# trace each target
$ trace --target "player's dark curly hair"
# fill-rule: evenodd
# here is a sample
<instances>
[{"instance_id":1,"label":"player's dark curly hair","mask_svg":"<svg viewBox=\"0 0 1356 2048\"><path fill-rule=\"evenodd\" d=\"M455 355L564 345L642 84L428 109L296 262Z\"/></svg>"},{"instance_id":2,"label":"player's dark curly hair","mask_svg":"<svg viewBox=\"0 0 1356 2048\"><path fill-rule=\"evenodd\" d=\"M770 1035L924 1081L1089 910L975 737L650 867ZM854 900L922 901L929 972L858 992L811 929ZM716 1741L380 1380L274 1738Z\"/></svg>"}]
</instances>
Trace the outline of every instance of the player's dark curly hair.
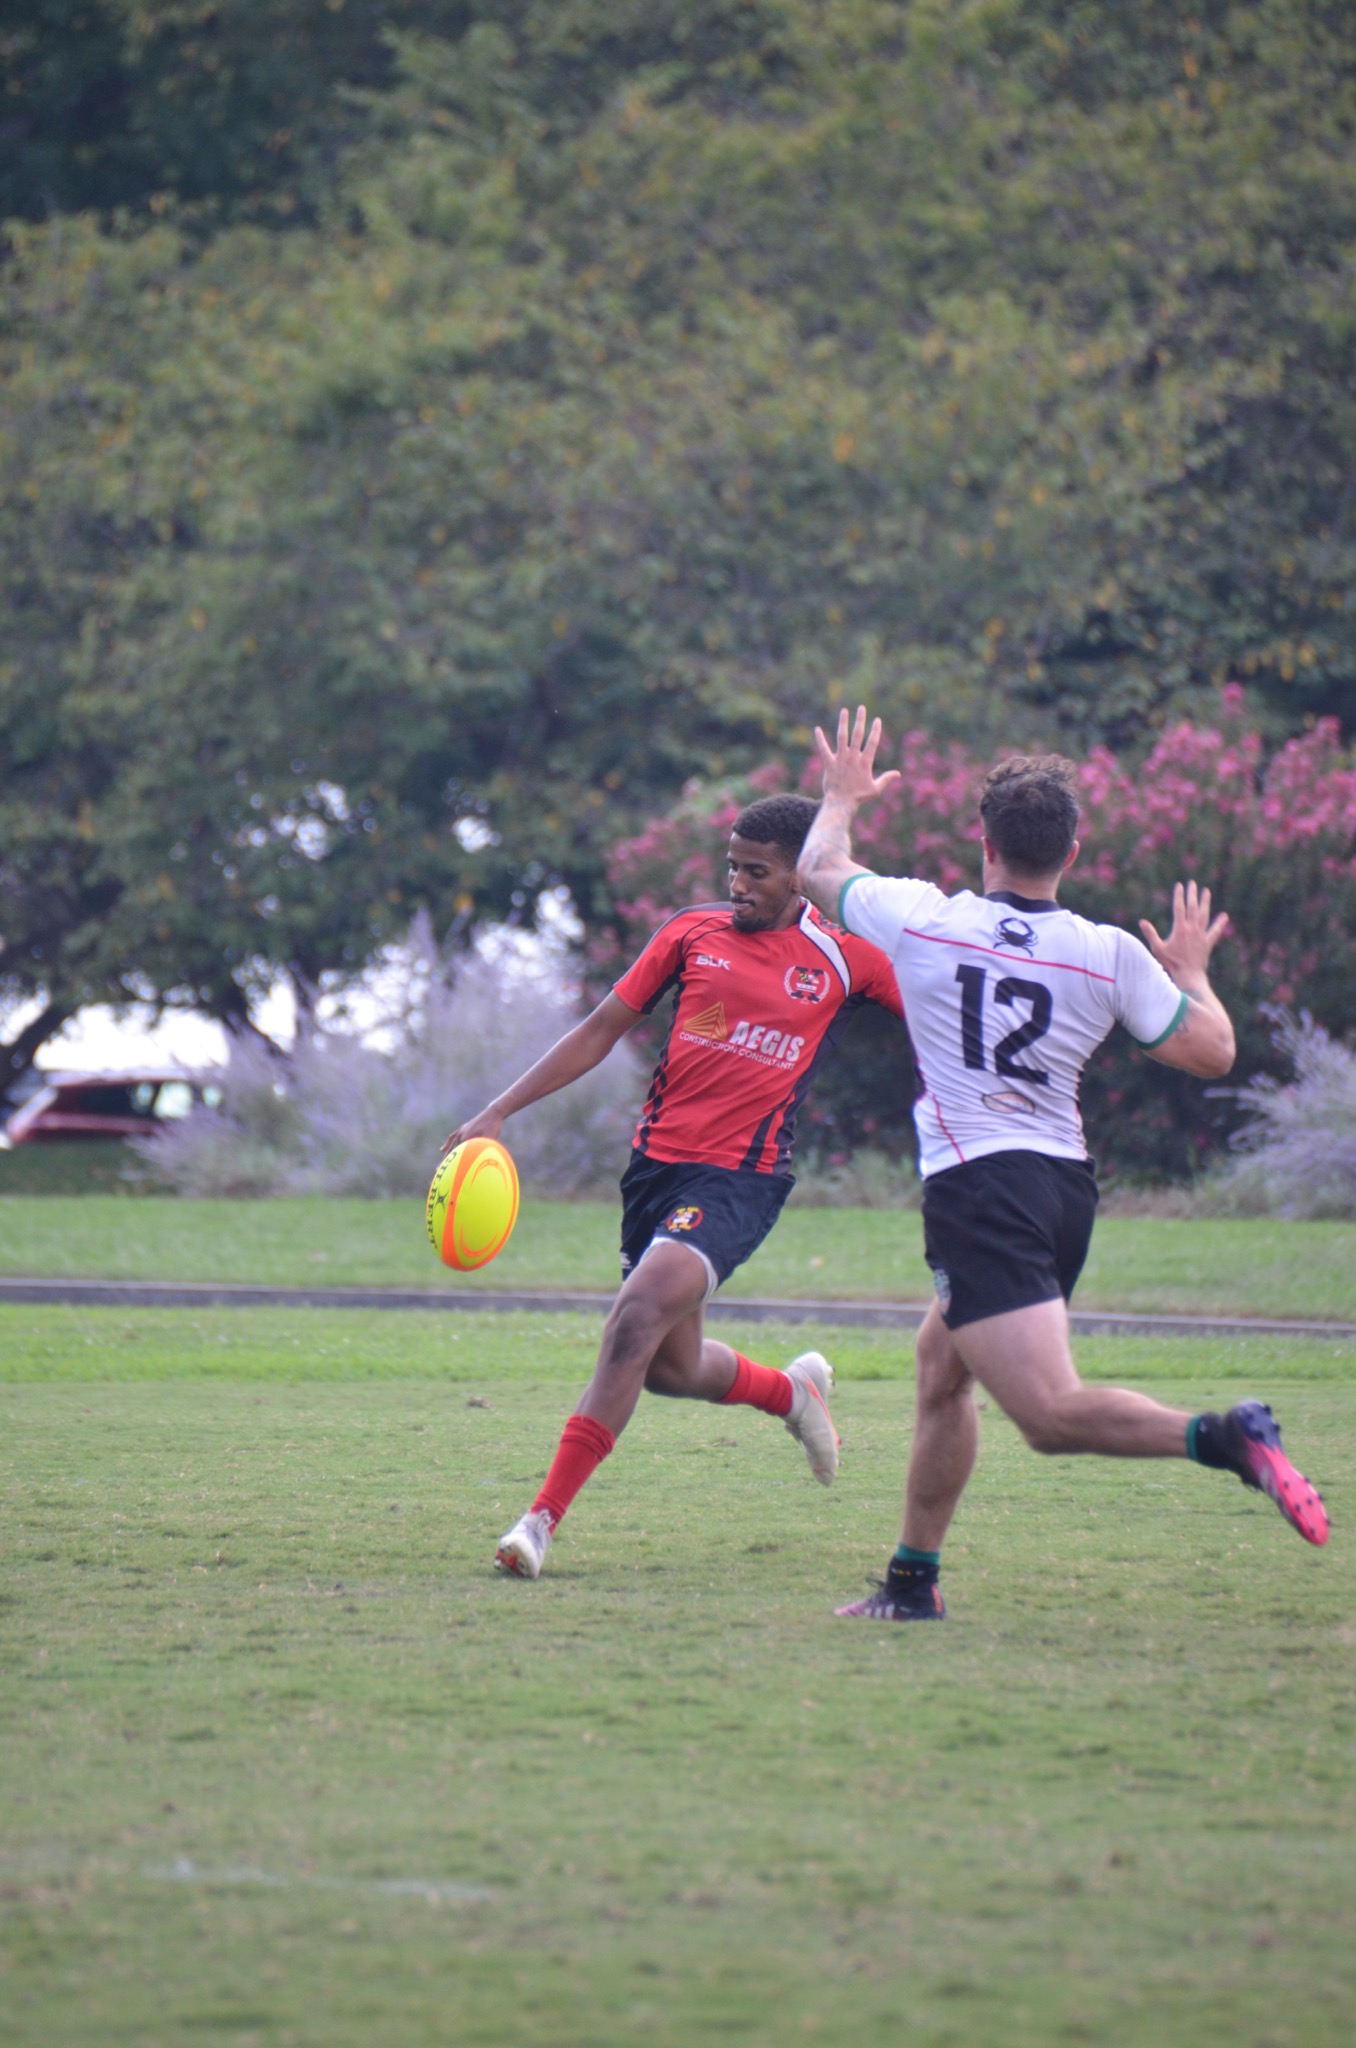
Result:
<instances>
[{"instance_id":1,"label":"player's dark curly hair","mask_svg":"<svg viewBox=\"0 0 1356 2048\"><path fill-rule=\"evenodd\" d=\"M1076 771L1073 763L1058 754L1037 757L1013 756L998 763L987 775L980 796L980 814L985 834L1007 866L1023 875L1045 878L1061 870L1077 837L1079 807L1075 790Z\"/></svg>"},{"instance_id":2,"label":"player's dark curly hair","mask_svg":"<svg viewBox=\"0 0 1356 2048\"><path fill-rule=\"evenodd\" d=\"M812 799L796 794L779 794L753 802L741 811L734 822L731 833L760 845L775 845L789 865L795 865L819 806Z\"/></svg>"}]
</instances>

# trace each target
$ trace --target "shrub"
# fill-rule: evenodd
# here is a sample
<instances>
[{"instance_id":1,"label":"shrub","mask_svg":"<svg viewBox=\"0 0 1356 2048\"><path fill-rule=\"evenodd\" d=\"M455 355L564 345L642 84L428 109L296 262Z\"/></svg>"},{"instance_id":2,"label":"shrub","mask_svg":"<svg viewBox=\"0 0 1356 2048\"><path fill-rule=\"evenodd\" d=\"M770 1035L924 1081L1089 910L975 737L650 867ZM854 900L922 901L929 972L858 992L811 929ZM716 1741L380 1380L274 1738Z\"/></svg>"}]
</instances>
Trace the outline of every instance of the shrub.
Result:
<instances>
[{"instance_id":1,"label":"shrub","mask_svg":"<svg viewBox=\"0 0 1356 2048\"><path fill-rule=\"evenodd\" d=\"M796 1207L827 1208L915 1209L921 1205L922 1185L911 1162L865 1146L834 1163L822 1164L816 1161L797 1169L797 1182L790 1201Z\"/></svg>"},{"instance_id":2,"label":"shrub","mask_svg":"<svg viewBox=\"0 0 1356 2048\"><path fill-rule=\"evenodd\" d=\"M1144 759L1130 763L1097 746L1080 765L1081 853L1060 894L1073 910L1136 931L1142 915L1166 930L1174 881L1196 877L1230 915L1232 931L1215 955L1211 976L1235 1020L1242 1072L1279 1072L1270 1021L1275 1006L1302 1006L1329 1029L1343 1029L1356 997L1356 769L1340 747L1336 721L1323 720L1267 757L1260 734L1246 724L1242 690L1225 688L1215 724L1178 723L1161 733ZM1088 1066L1083 1100L1091 1147L1106 1167L1140 1181L1187 1180L1224 1151L1247 1113L1245 1102L1148 1060L1118 1032ZM887 873L922 875L949 890L979 884L977 794L989 761L913 731L897 754L903 780L857 821L853 845L863 862ZM614 846L610 873L619 913L613 951L636 946L662 917L685 902L724 892L721 865L725 838L739 804L790 779L774 765L739 784L689 785L680 804L641 835ZM904 1145L915 1079L894 1035L878 1030L828 1075L807 1120L821 1152ZM818 794L819 766L809 763L801 787Z\"/></svg>"},{"instance_id":3,"label":"shrub","mask_svg":"<svg viewBox=\"0 0 1356 2048\"><path fill-rule=\"evenodd\" d=\"M381 1047L346 1030L309 1027L285 1056L258 1039L234 1043L218 1109L204 1108L134 1147L153 1179L188 1196L329 1195L423 1197L447 1133L479 1110L577 1021L573 992L558 960L533 963L481 949L460 957L454 971L431 943L426 924L416 924L406 951L408 971L397 999L380 1027ZM634 1051L622 1044L593 1073L516 1115L504 1133L527 1192L568 1195L594 1189L620 1175L643 1091L644 1073Z\"/></svg>"},{"instance_id":4,"label":"shrub","mask_svg":"<svg viewBox=\"0 0 1356 2048\"><path fill-rule=\"evenodd\" d=\"M1356 1052L1333 1038L1305 1014L1297 1019L1283 1011L1275 1018L1276 1049L1292 1068L1293 1079L1286 1083L1265 1075L1236 1091L1239 1104L1252 1118L1234 1137L1238 1161L1206 1183L1201 1206L1204 1213L1271 1214L1294 1218L1356 1218Z\"/></svg>"}]
</instances>

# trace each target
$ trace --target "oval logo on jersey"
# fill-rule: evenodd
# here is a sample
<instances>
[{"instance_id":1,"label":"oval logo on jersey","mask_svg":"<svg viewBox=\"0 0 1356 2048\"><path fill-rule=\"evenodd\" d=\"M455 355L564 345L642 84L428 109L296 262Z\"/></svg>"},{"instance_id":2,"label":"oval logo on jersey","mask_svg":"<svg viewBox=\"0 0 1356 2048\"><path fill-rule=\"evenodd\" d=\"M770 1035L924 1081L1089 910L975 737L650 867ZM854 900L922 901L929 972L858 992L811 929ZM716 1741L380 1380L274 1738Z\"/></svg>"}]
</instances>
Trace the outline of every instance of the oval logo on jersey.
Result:
<instances>
[{"instance_id":1,"label":"oval logo on jersey","mask_svg":"<svg viewBox=\"0 0 1356 2048\"><path fill-rule=\"evenodd\" d=\"M1001 1114L1012 1115L1035 1114L1036 1104L1016 1090L1003 1090L981 1096L983 1107Z\"/></svg>"},{"instance_id":2,"label":"oval logo on jersey","mask_svg":"<svg viewBox=\"0 0 1356 2048\"><path fill-rule=\"evenodd\" d=\"M784 988L787 994L794 999L815 1003L822 1001L829 991L830 979L828 970L818 967L791 966L784 975Z\"/></svg>"}]
</instances>

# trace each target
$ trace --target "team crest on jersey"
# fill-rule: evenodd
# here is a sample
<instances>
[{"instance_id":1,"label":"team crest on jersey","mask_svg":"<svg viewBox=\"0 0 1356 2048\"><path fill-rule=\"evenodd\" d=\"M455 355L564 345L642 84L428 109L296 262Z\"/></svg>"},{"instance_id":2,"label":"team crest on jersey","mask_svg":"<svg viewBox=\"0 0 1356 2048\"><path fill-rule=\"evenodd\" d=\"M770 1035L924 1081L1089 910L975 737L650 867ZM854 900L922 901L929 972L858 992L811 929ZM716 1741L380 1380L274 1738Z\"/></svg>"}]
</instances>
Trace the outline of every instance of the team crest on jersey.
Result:
<instances>
[{"instance_id":1,"label":"team crest on jersey","mask_svg":"<svg viewBox=\"0 0 1356 2048\"><path fill-rule=\"evenodd\" d=\"M784 986L786 993L794 999L814 1003L822 1001L829 991L830 977L827 970L815 967L791 966L784 975Z\"/></svg>"},{"instance_id":2,"label":"team crest on jersey","mask_svg":"<svg viewBox=\"0 0 1356 2048\"><path fill-rule=\"evenodd\" d=\"M983 1106L991 1111L1006 1115L1035 1114L1036 1104L1016 1090L1002 1090L984 1095L981 1099Z\"/></svg>"},{"instance_id":3,"label":"team crest on jersey","mask_svg":"<svg viewBox=\"0 0 1356 2048\"><path fill-rule=\"evenodd\" d=\"M1024 919L1013 917L1005 917L998 922L994 936L996 945L1022 951L1028 954L1034 953L1036 938L1035 929Z\"/></svg>"},{"instance_id":4,"label":"team crest on jersey","mask_svg":"<svg viewBox=\"0 0 1356 2048\"><path fill-rule=\"evenodd\" d=\"M668 1216L663 1226L664 1230L671 1232L688 1232L699 1226L703 1219L703 1211L698 1205L680 1205Z\"/></svg>"}]
</instances>

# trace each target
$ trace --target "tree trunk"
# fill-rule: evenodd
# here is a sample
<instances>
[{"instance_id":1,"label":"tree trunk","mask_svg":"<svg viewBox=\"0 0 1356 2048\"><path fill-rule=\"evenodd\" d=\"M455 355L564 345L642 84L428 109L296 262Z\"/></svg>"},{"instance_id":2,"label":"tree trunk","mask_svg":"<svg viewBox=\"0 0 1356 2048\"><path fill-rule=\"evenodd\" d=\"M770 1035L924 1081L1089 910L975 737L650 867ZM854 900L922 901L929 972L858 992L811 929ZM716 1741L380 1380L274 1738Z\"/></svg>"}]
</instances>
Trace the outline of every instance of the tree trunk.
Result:
<instances>
[{"instance_id":1,"label":"tree trunk","mask_svg":"<svg viewBox=\"0 0 1356 2048\"><path fill-rule=\"evenodd\" d=\"M48 1040L57 1034L73 1012L69 1007L49 1002L40 1013L9 1042L0 1046L0 1103L11 1102L14 1086L33 1066L37 1053Z\"/></svg>"}]
</instances>

